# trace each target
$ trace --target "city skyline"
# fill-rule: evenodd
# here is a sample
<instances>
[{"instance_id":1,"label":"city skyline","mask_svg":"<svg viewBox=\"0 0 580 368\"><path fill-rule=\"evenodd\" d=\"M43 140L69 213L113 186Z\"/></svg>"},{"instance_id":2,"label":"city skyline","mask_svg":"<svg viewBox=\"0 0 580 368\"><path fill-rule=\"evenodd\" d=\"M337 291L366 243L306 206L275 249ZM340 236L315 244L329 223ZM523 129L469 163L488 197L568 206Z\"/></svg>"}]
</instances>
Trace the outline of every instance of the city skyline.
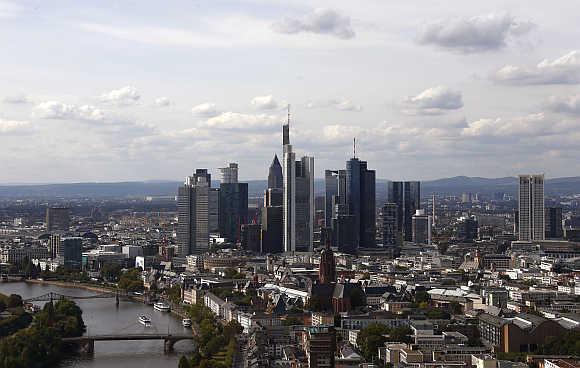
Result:
<instances>
[{"instance_id":1,"label":"city skyline","mask_svg":"<svg viewBox=\"0 0 580 368\"><path fill-rule=\"evenodd\" d=\"M350 155L352 138L357 136L359 154L376 168L377 177L398 180L423 180L460 175L492 177L514 176L522 172L545 172L548 177L562 177L579 170L578 153L580 54L575 41L580 35L575 23L575 2L563 0L556 9L548 4L525 6L523 1L495 1L479 4L452 1L447 8L416 3L392 4L370 2L364 7L350 2L300 1L280 5L246 0L237 4L176 2L169 6L148 2L111 5L87 2L81 5L45 4L1 0L0 5L3 57L0 63L0 161L4 169L1 183L50 183L181 179L183 171L199 167L218 168L225 162L240 162L242 180L263 178L274 153L282 158L278 132L284 121L286 104L292 103L293 118L292 137L297 156L314 156L317 162L316 177L323 177L324 169L340 166Z\"/></svg>"}]
</instances>

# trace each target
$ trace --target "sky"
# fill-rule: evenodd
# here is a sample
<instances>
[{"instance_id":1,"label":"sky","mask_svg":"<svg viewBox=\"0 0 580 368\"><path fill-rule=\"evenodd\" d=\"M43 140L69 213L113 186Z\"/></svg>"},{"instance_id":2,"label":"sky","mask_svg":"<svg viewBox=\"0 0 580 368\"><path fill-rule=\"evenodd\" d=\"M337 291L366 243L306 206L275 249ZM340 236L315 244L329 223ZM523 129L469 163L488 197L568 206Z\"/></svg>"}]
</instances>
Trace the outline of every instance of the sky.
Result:
<instances>
[{"instance_id":1,"label":"sky","mask_svg":"<svg viewBox=\"0 0 580 368\"><path fill-rule=\"evenodd\" d=\"M508 0L468 1L463 0L347 1L338 0L244 1L201 0L177 1L16 1L0 0L0 183L40 183L181 180L196 168L208 168L215 173L229 162L239 162L241 179L265 179L274 154L281 154L281 127L286 118L287 104L291 105L291 142L297 155L313 155L318 176L326 169L342 168L352 155L352 139L357 138L357 156L378 172L376 177L397 180L424 180L461 175L491 177L543 172L549 177L580 176L580 27L578 23L579 1Z\"/></svg>"}]
</instances>

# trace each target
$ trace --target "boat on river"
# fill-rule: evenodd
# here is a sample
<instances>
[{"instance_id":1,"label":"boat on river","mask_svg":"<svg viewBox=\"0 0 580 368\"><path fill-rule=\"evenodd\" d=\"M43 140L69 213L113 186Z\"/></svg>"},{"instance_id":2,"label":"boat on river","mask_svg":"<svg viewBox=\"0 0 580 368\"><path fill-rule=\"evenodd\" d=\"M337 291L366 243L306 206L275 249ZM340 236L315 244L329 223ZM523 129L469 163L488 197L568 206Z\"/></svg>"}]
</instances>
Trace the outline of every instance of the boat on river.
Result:
<instances>
[{"instance_id":1,"label":"boat on river","mask_svg":"<svg viewBox=\"0 0 580 368\"><path fill-rule=\"evenodd\" d=\"M151 325L151 318L143 314L138 317L139 322L145 326L146 327L150 327Z\"/></svg>"},{"instance_id":2,"label":"boat on river","mask_svg":"<svg viewBox=\"0 0 580 368\"><path fill-rule=\"evenodd\" d=\"M158 311L165 312L170 312L170 306L166 303L162 302L158 302L154 304L154 309Z\"/></svg>"}]
</instances>

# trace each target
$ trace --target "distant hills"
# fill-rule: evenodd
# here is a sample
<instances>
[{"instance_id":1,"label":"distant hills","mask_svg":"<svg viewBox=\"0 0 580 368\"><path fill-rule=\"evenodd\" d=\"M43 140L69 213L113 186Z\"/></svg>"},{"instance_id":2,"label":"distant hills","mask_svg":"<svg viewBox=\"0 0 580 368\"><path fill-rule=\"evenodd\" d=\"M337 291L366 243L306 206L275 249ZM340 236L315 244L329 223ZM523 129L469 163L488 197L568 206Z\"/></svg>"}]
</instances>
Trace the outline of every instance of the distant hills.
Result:
<instances>
[{"instance_id":1,"label":"distant hills","mask_svg":"<svg viewBox=\"0 0 580 368\"><path fill-rule=\"evenodd\" d=\"M104 198L118 198L156 196L171 196L176 194L177 188L182 183L177 181L149 181L144 182L85 183L12 185L0 185L0 198L77 198L81 197ZM489 178L458 176L456 177L439 179L422 182L422 196L428 196L432 194L459 195L470 192L484 194L491 194L501 192L513 195L517 193L517 177ZM545 190L547 194L560 194L564 195L580 193L580 177L565 177L546 180ZM248 180L250 196L260 196L267 184L266 180ZM387 179L377 179L377 200L382 201L386 196ZM315 179L315 191L317 195L324 195L324 179ZM216 181L214 185L220 185Z\"/></svg>"}]
</instances>

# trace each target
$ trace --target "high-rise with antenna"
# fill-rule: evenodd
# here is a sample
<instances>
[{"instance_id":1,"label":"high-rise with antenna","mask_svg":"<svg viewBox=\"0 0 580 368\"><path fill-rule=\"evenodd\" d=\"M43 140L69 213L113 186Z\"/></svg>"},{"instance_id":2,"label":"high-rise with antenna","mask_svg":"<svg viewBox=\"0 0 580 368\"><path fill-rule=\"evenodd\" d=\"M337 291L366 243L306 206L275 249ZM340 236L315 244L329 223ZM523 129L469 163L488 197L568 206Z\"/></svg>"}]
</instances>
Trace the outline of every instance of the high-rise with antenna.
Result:
<instances>
[{"instance_id":1,"label":"high-rise with antenna","mask_svg":"<svg viewBox=\"0 0 580 368\"><path fill-rule=\"evenodd\" d=\"M283 126L283 234L284 252L291 252L295 250L295 222L296 218L295 205L296 196L295 189L295 153L293 152L289 137L290 113L290 105L288 105L287 121Z\"/></svg>"},{"instance_id":2,"label":"high-rise with antenna","mask_svg":"<svg viewBox=\"0 0 580 368\"><path fill-rule=\"evenodd\" d=\"M290 142L290 105L288 105L287 121L283 126L283 218L283 240L285 252L306 251L311 251L313 243L314 223L314 158L305 156L300 161L296 161L296 157Z\"/></svg>"}]
</instances>

